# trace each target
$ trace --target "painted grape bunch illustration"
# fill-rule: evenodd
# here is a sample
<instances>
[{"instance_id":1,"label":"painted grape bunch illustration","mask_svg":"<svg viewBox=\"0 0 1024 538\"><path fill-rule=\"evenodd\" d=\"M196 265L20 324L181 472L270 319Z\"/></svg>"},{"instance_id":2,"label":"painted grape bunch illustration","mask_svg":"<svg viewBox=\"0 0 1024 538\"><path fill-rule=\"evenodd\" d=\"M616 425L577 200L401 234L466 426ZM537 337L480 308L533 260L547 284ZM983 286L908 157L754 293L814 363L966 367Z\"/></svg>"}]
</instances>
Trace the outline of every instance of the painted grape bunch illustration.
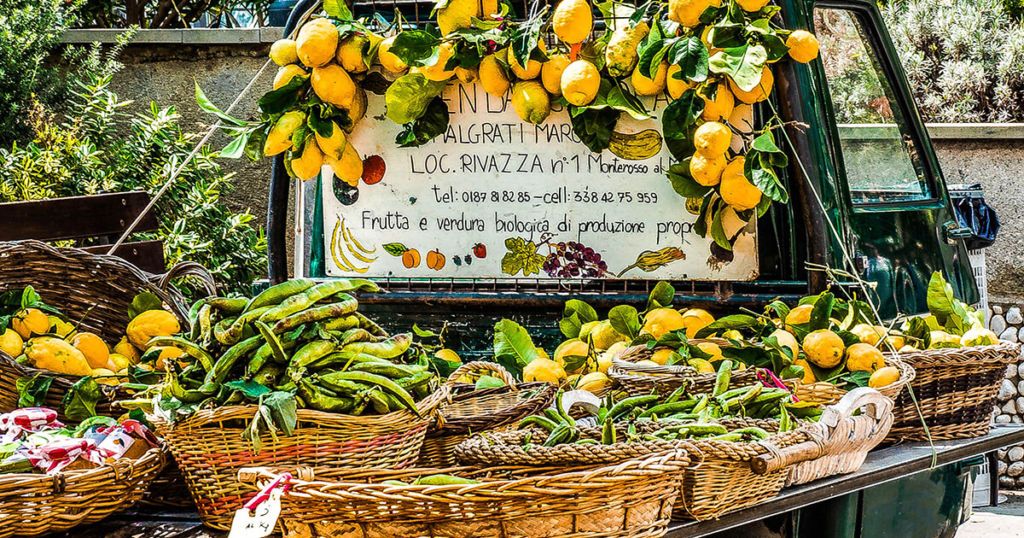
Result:
<instances>
[{"instance_id":1,"label":"painted grape bunch illustration","mask_svg":"<svg viewBox=\"0 0 1024 538\"><path fill-rule=\"evenodd\" d=\"M548 276L560 278L594 278L602 276L607 272L607 263L602 259L601 255L592 248L574 241L550 243L551 252L546 258L542 267Z\"/></svg>"}]
</instances>

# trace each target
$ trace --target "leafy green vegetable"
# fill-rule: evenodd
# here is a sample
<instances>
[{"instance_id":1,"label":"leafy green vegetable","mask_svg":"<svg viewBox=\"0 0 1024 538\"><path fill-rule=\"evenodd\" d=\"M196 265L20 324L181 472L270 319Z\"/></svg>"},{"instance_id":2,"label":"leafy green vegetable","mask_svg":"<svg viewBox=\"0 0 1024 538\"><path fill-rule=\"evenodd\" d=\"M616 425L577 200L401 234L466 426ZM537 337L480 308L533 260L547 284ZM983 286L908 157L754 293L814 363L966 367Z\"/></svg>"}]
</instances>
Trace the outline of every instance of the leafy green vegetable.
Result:
<instances>
[{"instance_id":1,"label":"leafy green vegetable","mask_svg":"<svg viewBox=\"0 0 1024 538\"><path fill-rule=\"evenodd\" d=\"M935 317L937 322L953 334L962 335L970 326L969 307L955 298L951 284L945 281L941 273L937 271L931 275L927 290L927 305L929 310Z\"/></svg>"},{"instance_id":2,"label":"leafy green vegetable","mask_svg":"<svg viewBox=\"0 0 1024 538\"><path fill-rule=\"evenodd\" d=\"M433 99L442 93L446 83L431 81L419 73L410 73L399 78L386 90L385 99L388 118L399 124L404 124L412 122L422 116Z\"/></svg>"}]
</instances>

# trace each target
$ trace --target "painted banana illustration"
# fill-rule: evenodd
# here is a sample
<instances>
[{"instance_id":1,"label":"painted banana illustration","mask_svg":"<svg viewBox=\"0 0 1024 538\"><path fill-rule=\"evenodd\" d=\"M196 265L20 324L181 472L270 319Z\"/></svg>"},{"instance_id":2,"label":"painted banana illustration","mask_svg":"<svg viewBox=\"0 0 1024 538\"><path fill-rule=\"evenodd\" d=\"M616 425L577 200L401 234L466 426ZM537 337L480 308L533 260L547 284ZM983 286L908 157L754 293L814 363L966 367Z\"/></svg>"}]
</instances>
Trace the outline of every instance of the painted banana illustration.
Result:
<instances>
[{"instance_id":1,"label":"painted banana illustration","mask_svg":"<svg viewBox=\"0 0 1024 538\"><path fill-rule=\"evenodd\" d=\"M647 129L637 133L623 133L613 130L608 149L615 155L626 160L644 160L656 156L661 150L663 141L660 133L654 129Z\"/></svg>"},{"instance_id":2,"label":"painted banana illustration","mask_svg":"<svg viewBox=\"0 0 1024 538\"><path fill-rule=\"evenodd\" d=\"M376 247L370 250L366 249L355 237L342 218L338 217L331 236L331 255L335 264L344 271L365 274L370 269L369 265L364 266L358 263L354 263L347 257L346 252L360 263L371 264L378 258L373 255L376 251Z\"/></svg>"}]
</instances>

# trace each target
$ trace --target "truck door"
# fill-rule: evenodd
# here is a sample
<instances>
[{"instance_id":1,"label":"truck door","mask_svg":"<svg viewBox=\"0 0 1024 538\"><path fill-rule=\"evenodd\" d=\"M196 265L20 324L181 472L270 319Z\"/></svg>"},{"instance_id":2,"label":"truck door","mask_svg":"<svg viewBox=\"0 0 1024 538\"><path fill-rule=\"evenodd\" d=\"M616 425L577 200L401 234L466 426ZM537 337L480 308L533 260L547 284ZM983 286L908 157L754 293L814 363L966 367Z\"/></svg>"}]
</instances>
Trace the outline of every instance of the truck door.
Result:
<instances>
[{"instance_id":1,"label":"truck door","mask_svg":"<svg viewBox=\"0 0 1024 538\"><path fill-rule=\"evenodd\" d=\"M939 166L901 67L877 9L870 2L838 2L816 2L813 9L814 31L821 43L820 60L812 65L827 91L819 92L825 112L835 120L826 122L829 144L838 175L839 191L846 195L846 220L850 229L847 244L853 244L853 258L862 279L874 284L879 312L888 319L899 313L918 313L926 310L926 287L931 271L943 271L959 296L969 303L977 300L977 292L963 240L965 231L956 222Z\"/></svg>"}]
</instances>

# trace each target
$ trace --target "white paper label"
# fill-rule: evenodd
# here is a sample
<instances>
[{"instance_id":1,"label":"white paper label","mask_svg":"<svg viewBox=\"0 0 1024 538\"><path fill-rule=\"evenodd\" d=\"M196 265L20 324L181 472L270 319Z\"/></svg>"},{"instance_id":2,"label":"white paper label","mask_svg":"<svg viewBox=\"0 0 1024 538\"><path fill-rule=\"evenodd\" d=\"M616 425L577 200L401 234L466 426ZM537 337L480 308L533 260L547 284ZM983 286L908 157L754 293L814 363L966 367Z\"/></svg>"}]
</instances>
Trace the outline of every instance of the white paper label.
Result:
<instances>
[{"instance_id":1,"label":"white paper label","mask_svg":"<svg viewBox=\"0 0 1024 538\"><path fill-rule=\"evenodd\" d=\"M243 507L235 513L228 538L263 538L273 534L281 509L281 489L274 489L270 494L269 499L257 506L253 512Z\"/></svg>"}]
</instances>

